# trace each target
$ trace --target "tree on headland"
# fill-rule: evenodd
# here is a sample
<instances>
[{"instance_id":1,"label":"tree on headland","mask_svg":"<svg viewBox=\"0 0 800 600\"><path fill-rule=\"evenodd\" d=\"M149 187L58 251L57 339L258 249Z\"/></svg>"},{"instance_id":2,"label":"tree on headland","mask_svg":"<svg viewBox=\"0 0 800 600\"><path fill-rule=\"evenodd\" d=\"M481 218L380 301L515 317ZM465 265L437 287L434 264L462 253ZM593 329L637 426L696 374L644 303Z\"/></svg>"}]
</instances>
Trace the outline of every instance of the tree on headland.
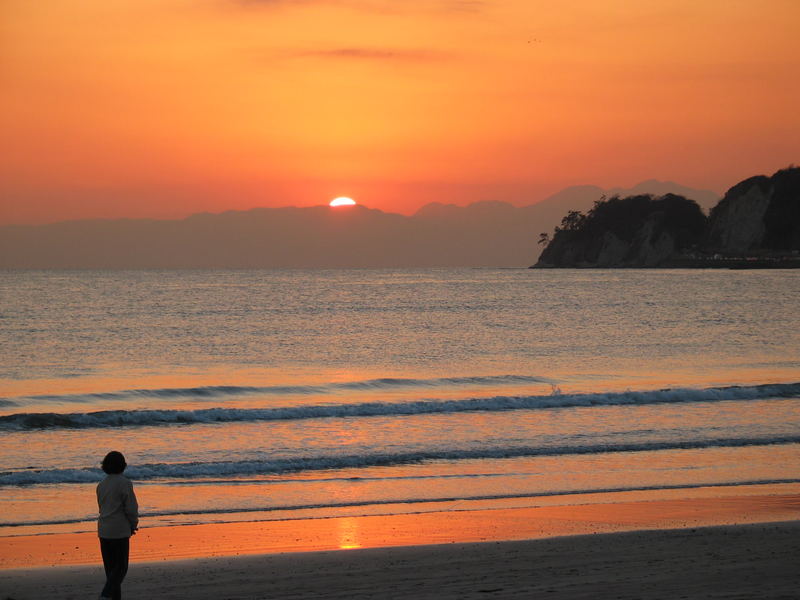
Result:
<instances>
[{"instance_id":1,"label":"tree on headland","mask_svg":"<svg viewBox=\"0 0 800 600\"><path fill-rule=\"evenodd\" d=\"M571 237L581 239L610 231L622 240L631 241L646 219L654 217L662 231L666 229L676 232L680 238L681 245L699 238L702 234L706 223L706 218L695 201L673 194L668 194L661 197L654 197L650 195L639 195L622 198L615 196L609 199L598 200L586 215L578 211L571 211L563 218L560 226L555 228L554 240L565 232Z\"/></svg>"},{"instance_id":2,"label":"tree on headland","mask_svg":"<svg viewBox=\"0 0 800 600\"><path fill-rule=\"evenodd\" d=\"M643 194L622 198L615 196L608 199L600 198L586 214L579 211L569 211L554 231L553 237L544 249L539 260L540 264L565 266L590 265L598 263L608 266L615 264L635 265L641 262L649 265L662 259L664 253L682 252L700 242L705 232L707 219L697 203L682 196L671 194L658 197ZM540 234L540 244L544 238Z\"/></svg>"},{"instance_id":3,"label":"tree on headland","mask_svg":"<svg viewBox=\"0 0 800 600\"><path fill-rule=\"evenodd\" d=\"M555 228L555 233L562 231L580 231L587 219L587 215L579 211L572 210L563 218L560 225Z\"/></svg>"},{"instance_id":4,"label":"tree on headland","mask_svg":"<svg viewBox=\"0 0 800 600\"><path fill-rule=\"evenodd\" d=\"M800 268L800 168L791 165L769 176L760 175L748 178L731 187L706 217L695 202L679 195L669 194L658 197L648 195L602 198L585 214L572 210L564 217L539 257L537 267L655 267L659 266L717 268Z\"/></svg>"}]
</instances>

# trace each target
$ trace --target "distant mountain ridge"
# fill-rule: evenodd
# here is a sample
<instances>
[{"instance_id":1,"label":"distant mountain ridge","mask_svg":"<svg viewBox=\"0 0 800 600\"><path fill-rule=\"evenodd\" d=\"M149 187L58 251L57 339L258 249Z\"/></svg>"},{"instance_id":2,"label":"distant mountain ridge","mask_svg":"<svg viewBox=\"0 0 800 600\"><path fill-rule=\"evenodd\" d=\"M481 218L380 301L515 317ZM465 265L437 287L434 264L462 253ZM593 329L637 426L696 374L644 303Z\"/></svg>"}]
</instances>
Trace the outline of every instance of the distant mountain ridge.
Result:
<instances>
[{"instance_id":1,"label":"distant mountain ridge","mask_svg":"<svg viewBox=\"0 0 800 600\"><path fill-rule=\"evenodd\" d=\"M547 244L536 263L536 267L728 267L737 268L773 267L790 268L800 267L800 168L790 167L779 171L770 177L760 176L749 178L732 187L706 217L695 201L678 194L618 196L597 203L587 212L570 210L555 231L552 239L542 238Z\"/></svg>"},{"instance_id":2,"label":"distant mountain ridge","mask_svg":"<svg viewBox=\"0 0 800 600\"><path fill-rule=\"evenodd\" d=\"M467 206L433 203L423 206L411 217L360 206L334 209L326 206L270 208L197 214L178 220L130 219L69 221L37 226L13 225L0 227L0 268L71 269L245 268L492 267L526 267L537 248L537 233L555 228L568 209L588 209L598 199L613 192L595 186L574 186L563 190L538 203L520 207L497 201L476 202ZM653 181L640 183L632 189L687 189L676 184ZM709 208L717 200L711 191L693 190L694 195Z\"/></svg>"}]
</instances>

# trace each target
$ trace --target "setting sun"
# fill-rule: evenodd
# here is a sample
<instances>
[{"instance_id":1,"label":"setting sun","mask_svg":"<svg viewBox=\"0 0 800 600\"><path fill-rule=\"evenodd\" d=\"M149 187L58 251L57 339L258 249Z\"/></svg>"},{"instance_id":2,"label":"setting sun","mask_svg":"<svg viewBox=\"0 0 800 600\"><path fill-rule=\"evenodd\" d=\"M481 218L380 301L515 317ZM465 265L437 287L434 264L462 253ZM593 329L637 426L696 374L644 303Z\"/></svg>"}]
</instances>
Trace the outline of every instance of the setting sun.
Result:
<instances>
[{"instance_id":1,"label":"setting sun","mask_svg":"<svg viewBox=\"0 0 800 600\"><path fill-rule=\"evenodd\" d=\"M329 206L333 207L348 206L353 206L357 203L352 199L348 197L338 197L329 202Z\"/></svg>"}]
</instances>

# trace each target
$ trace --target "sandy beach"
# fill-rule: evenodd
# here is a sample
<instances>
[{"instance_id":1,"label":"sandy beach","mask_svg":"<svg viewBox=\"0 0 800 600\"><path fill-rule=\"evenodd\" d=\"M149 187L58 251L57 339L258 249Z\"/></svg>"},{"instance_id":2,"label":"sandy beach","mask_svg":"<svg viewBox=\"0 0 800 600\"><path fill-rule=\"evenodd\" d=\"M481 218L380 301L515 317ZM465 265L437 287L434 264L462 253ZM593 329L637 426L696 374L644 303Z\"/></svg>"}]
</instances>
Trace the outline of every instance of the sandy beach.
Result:
<instances>
[{"instance_id":1,"label":"sandy beach","mask_svg":"<svg viewBox=\"0 0 800 600\"><path fill-rule=\"evenodd\" d=\"M796 563L800 547L800 494L681 498L644 501L439 512L427 514L146 528L133 540L132 566L124 587L126 598L260 599L265 598L509 598L544 596L558 598L798 598L800 576ZM94 536L87 534L12 537L1 539L0 600L55 597L67 600L94 596L102 579Z\"/></svg>"},{"instance_id":2,"label":"sandy beach","mask_svg":"<svg viewBox=\"0 0 800 600\"><path fill-rule=\"evenodd\" d=\"M691 529L635 532L555 538L540 540L441 545L198 559L133 565L124 587L125 598L206 599L329 598L548 598L571 599L605 598L624 599L702 599L713 598L784 599L797 598L800 582L796 559L800 550L800 524L793 522ZM0 588L3 600L23 600L46 597L66 600L94 597L102 576L97 566L0 571Z\"/></svg>"}]
</instances>

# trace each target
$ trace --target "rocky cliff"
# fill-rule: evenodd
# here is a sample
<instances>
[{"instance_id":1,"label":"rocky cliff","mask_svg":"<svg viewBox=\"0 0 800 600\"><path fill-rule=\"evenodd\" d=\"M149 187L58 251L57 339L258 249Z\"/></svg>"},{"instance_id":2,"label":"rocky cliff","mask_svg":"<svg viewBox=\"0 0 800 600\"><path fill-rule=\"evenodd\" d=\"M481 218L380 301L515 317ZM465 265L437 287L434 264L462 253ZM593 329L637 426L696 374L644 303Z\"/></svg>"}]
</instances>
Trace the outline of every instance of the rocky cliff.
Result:
<instances>
[{"instance_id":1,"label":"rocky cliff","mask_svg":"<svg viewBox=\"0 0 800 600\"><path fill-rule=\"evenodd\" d=\"M598 201L588 213L569 212L551 238L543 235L540 241L547 243L535 267L640 267L685 266L705 267L722 266L800 266L800 168L790 167L770 176L751 177L731 188L707 218L695 202L684 197L670 194L660 197L642 195Z\"/></svg>"},{"instance_id":2,"label":"rocky cliff","mask_svg":"<svg viewBox=\"0 0 800 600\"><path fill-rule=\"evenodd\" d=\"M800 168L789 168L777 172L772 177L760 176L752 177L732 187L710 213L708 237L705 246L710 250L726 254L743 254L800 250Z\"/></svg>"},{"instance_id":3,"label":"rocky cliff","mask_svg":"<svg viewBox=\"0 0 800 600\"><path fill-rule=\"evenodd\" d=\"M586 215L574 212L568 214L540 256L537 267L654 267L700 242L705 232L707 219L697 204L693 201L680 196L669 194L659 198L643 195L599 201Z\"/></svg>"}]
</instances>

